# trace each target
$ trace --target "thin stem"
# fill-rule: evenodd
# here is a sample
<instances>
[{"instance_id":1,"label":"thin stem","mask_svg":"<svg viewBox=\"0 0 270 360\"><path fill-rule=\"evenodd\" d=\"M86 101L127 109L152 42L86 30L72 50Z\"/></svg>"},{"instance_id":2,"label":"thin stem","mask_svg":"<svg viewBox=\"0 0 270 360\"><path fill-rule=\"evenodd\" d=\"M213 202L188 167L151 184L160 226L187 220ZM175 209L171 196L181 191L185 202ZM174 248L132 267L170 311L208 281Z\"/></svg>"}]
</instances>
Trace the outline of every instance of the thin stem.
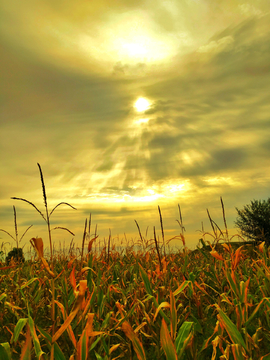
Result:
<instances>
[{"instance_id":1,"label":"thin stem","mask_svg":"<svg viewBox=\"0 0 270 360\"><path fill-rule=\"evenodd\" d=\"M161 212L159 205L158 204L158 208L160 219L161 229L163 241L164 253L165 259L166 257L165 244L165 240L164 233L163 224Z\"/></svg>"},{"instance_id":2,"label":"thin stem","mask_svg":"<svg viewBox=\"0 0 270 360\"><path fill-rule=\"evenodd\" d=\"M109 228L109 233L108 248L108 264L109 266L110 254L110 249L111 235L111 231Z\"/></svg>"},{"instance_id":3,"label":"thin stem","mask_svg":"<svg viewBox=\"0 0 270 360\"><path fill-rule=\"evenodd\" d=\"M225 210L223 202L222 197L220 197L222 207L223 217L225 227L226 233L226 237L228 241L228 230L226 220L225 214Z\"/></svg>"},{"instance_id":4,"label":"thin stem","mask_svg":"<svg viewBox=\"0 0 270 360\"><path fill-rule=\"evenodd\" d=\"M84 248L86 235L87 223L87 219L86 217L84 230L82 244L81 259L81 268L82 270L83 260Z\"/></svg>"},{"instance_id":5,"label":"thin stem","mask_svg":"<svg viewBox=\"0 0 270 360\"><path fill-rule=\"evenodd\" d=\"M157 252L160 266L160 270L162 271L163 269L161 259L159 248L158 243L156 236L155 227L154 228L154 239Z\"/></svg>"}]
</instances>

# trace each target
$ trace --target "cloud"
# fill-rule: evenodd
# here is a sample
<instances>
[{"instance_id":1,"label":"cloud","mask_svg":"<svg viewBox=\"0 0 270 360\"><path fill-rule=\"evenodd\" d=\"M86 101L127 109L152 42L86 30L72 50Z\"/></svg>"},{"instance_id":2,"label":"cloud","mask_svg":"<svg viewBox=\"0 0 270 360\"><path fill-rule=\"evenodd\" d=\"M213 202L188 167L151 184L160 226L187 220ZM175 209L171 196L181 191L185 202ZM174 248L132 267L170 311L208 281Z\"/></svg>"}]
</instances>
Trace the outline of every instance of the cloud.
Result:
<instances>
[{"instance_id":1,"label":"cloud","mask_svg":"<svg viewBox=\"0 0 270 360\"><path fill-rule=\"evenodd\" d=\"M243 3L245 4L238 5L239 8L242 14L244 14L246 16L256 16L261 15L264 13L259 9L255 7L255 6L248 3Z\"/></svg>"},{"instance_id":2,"label":"cloud","mask_svg":"<svg viewBox=\"0 0 270 360\"><path fill-rule=\"evenodd\" d=\"M209 53L207 52L213 53L217 53L223 51L229 51L229 45L231 45L234 41L233 37L231 36L226 36L216 41L212 41L206 45L201 46L197 51L199 53Z\"/></svg>"}]
</instances>

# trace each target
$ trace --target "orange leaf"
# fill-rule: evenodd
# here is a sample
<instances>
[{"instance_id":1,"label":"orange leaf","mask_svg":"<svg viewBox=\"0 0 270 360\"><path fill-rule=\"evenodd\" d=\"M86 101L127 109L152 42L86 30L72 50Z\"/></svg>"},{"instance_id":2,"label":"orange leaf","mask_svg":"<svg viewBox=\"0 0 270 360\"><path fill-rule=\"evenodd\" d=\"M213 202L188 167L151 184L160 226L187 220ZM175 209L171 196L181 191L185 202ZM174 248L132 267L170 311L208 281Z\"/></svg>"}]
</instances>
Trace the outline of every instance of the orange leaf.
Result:
<instances>
[{"instance_id":1,"label":"orange leaf","mask_svg":"<svg viewBox=\"0 0 270 360\"><path fill-rule=\"evenodd\" d=\"M95 240L99 237L97 236L95 237L91 240L89 241L88 248L88 253L91 251L92 247L92 245L94 241Z\"/></svg>"},{"instance_id":2,"label":"orange leaf","mask_svg":"<svg viewBox=\"0 0 270 360\"><path fill-rule=\"evenodd\" d=\"M44 257L43 254L43 242L42 238L32 238L30 241L32 245L36 251L44 266L48 273L53 277L55 277L54 273L51 270L48 263Z\"/></svg>"},{"instance_id":3,"label":"orange leaf","mask_svg":"<svg viewBox=\"0 0 270 360\"><path fill-rule=\"evenodd\" d=\"M45 268L49 274L53 277L55 277L55 275L51 270L48 263L44 257L41 257L41 260Z\"/></svg>"},{"instance_id":4,"label":"orange leaf","mask_svg":"<svg viewBox=\"0 0 270 360\"><path fill-rule=\"evenodd\" d=\"M229 252L230 254L231 250L231 245L226 244L228 243L224 243L222 244L221 244L223 248Z\"/></svg>"},{"instance_id":5,"label":"orange leaf","mask_svg":"<svg viewBox=\"0 0 270 360\"><path fill-rule=\"evenodd\" d=\"M71 267L75 259L75 257L73 257L68 263L67 268L68 266L68 269Z\"/></svg>"},{"instance_id":6,"label":"orange leaf","mask_svg":"<svg viewBox=\"0 0 270 360\"><path fill-rule=\"evenodd\" d=\"M38 255L40 258L43 257L43 242L42 238L32 238L30 241L32 245L35 249L38 254Z\"/></svg>"},{"instance_id":7,"label":"orange leaf","mask_svg":"<svg viewBox=\"0 0 270 360\"><path fill-rule=\"evenodd\" d=\"M186 246L185 238L183 234L180 234L180 237L182 241L184 247L185 246Z\"/></svg>"},{"instance_id":8,"label":"orange leaf","mask_svg":"<svg viewBox=\"0 0 270 360\"><path fill-rule=\"evenodd\" d=\"M115 304L117 307L120 314L123 319L124 317L124 305L121 304L117 301Z\"/></svg>"},{"instance_id":9,"label":"orange leaf","mask_svg":"<svg viewBox=\"0 0 270 360\"><path fill-rule=\"evenodd\" d=\"M0 268L1 272L3 270L5 270L16 267L18 265L12 265L10 266L2 267Z\"/></svg>"},{"instance_id":10,"label":"orange leaf","mask_svg":"<svg viewBox=\"0 0 270 360\"><path fill-rule=\"evenodd\" d=\"M240 261L241 257L241 249L244 247L242 246L238 248L235 253L234 257L234 261L232 266L233 270L235 270Z\"/></svg>"},{"instance_id":11,"label":"orange leaf","mask_svg":"<svg viewBox=\"0 0 270 360\"><path fill-rule=\"evenodd\" d=\"M260 252L263 253L265 242L265 241L261 243L260 244L258 247Z\"/></svg>"},{"instance_id":12,"label":"orange leaf","mask_svg":"<svg viewBox=\"0 0 270 360\"><path fill-rule=\"evenodd\" d=\"M224 261L224 257L223 259L222 255L220 255L217 251L213 249L210 253L213 257L219 260L220 260Z\"/></svg>"},{"instance_id":13,"label":"orange leaf","mask_svg":"<svg viewBox=\"0 0 270 360\"><path fill-rule=\"evenodd\" d=\"M71 271L69 279L70 279L70 282L73 288L74 295L77 297L78 293L78 290L76 290L77 286L76 284L75 273L75 266L74 266L72 271Z\"/></svg>"},{"instance_id":14,"label":"orange leaf","mask_svg":"<svg viewBox=\"0 0 270 360\"><path fill-rule=\"evenodd\" d=\"M109 355L110 354L118 348L121 344L119 343L117 344L116 344L112 346L111 347L109 351Z\"/></svg>"},{"instance_id":15,"label":"orange leaf","mask_svg":"<svg viewBox=\"0 0 270 360\"><path fill-rule=\"evenodd\" d=\"M139 360L146 360L146 358L143 346L138 337L133 330L130 324L126 321L124 321L122 325L122 329L127 337L131 340L132 343L137 356Z\"/></svg>"},{"instance_id":16,"label":"orange leaf","mask_svg":"<svg viewBox=\"0 0 270 360\"><path fill-rule=\"evenodd\" d=\"M67 318L59 329L55 334L52 339L52 343L56 342L57 340L69 326L81 307L82 303L84 299L85 292L87 287L87 280L81 280L80 283L79 287L78 296L75 303L73 310Z\"/></svg>"},{"instance_id":17,"label":"orange leaf","mask_svg":"<svg viewBox=\"0 0 270 360\"><path fill-rule=\"evenodd\" d=\"M72 342L75 348L77 347L77 341L76 341L74 333L71 327L71 325L70 324L67 328L68 336L69 334L70 339ZM67 316L66 312L63 305L59 302L56 299L55 302L59 307L62 313L64 321L66 320Z\"/></svg>"},{"instance_id":18,"label":"orange leaf","mask_svg":"<svg viewBox=\"0 0 270 360\"><path fill-rule=\"evenodd\" d=\"M158 307L155 313L153 321L154 322L159 312L162 308L170 308L170 304L167 302L162 302Z\"/></svg>"},{"instance_id":19,"label":"orange leaf","mask_svg":"<svg viewBox=\"0 0 270 360\"><path fill-rule=\"evenodd\" d=\"M170 336L166 323L164 319L162 319L162 324L160 334L161 345L165 353L167 360L177 360L177 354L175 346Z\"/></svg>"},{"instance_id":20,"label":"orange leaf","mask_svg":"<svg viewBox=\"0 0 270 360\"><path fill-rule=\"evenodd\" d=\"M26 340L22 350L20 360L31 360L31 343L30 328L28 324L27 327Z\"/></svg>"}]
</instances>

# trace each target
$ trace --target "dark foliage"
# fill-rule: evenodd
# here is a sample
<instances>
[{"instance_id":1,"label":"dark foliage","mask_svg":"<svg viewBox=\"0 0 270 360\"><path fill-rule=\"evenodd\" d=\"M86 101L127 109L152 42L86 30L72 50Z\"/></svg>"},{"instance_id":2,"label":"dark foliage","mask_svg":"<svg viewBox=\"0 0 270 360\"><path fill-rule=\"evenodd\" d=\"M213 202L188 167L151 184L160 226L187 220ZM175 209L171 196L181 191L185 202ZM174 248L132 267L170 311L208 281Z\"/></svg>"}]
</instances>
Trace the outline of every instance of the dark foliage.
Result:
<instances>
[{"instance_id":1,"label":"dark foliage","mask_svg":"<svg viewBox=\"0 0 270 360\"><path fill-rule=\"evenodd\" d=\"M22 249L23 248L13 248L8 254L8 256L6 258L6 263L8 264L10 263L12 258L16 261L19 262L23 262L25 261L24 256Z\"/></svg>"},{"instance_id":2,"label":"dark foliage","mask_svg":"<svg viewBox=\"0 0 270 360\"><path fill-rule=\"evenodd\" d=\"M238 215L235 225L239 228L243 236L247 237L247 238L256 242L261 241L265 241L268 246L270 245L270 198L267 200L254 200L250 202L252 203L245 206L240 210L236 208Z\"/></svg>"}]
</instances>

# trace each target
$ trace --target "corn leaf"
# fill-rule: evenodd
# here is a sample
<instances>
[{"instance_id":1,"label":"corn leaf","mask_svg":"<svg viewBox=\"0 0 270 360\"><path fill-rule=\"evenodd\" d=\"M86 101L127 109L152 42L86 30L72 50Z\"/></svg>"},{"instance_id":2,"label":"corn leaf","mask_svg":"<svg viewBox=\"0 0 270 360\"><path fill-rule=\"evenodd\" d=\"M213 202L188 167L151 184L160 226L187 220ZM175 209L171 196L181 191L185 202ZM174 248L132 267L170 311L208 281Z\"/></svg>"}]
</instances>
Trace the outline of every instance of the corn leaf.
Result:
<instances>
[{"instance_id":1,"label":"corn leaf","mask_svg":"<svg viewBox=\"0 0 270 360\"><path fill-rule=\"evenodd\" d=\"M73 344L74 348L78 347L77 346L77 341L76 341L74 333L70 324L67 328L67 330L69 337ZM55 304L57 304L61 311L63 316L64 322L67 318L67 316L66 311L64 307L61 303L56 300L55 299Z\"/></svg>"},{"instance_id":2,"label":"corn leaf","mask_svg":"<svg viewBox=\"0 0 270 360\"><path fill-rule=\"evenodd\" d=\"M160 335L161 345L165 353L166 357L167 360L177 360L177 356L176 349L171 338L168 330L167 325L164 319L162 319L162 322Z\"/></svg>"},{"instance_id":3,"label":"corn leaf","mask_svg":"<svg viewBox=\"0 0 270 360\"><path fill-rule=\"evenodd\" d=\"M66 359L59 346L56 342L54 345L54 359L57 360L66 360ZM41 334L44 338L48 346L48 350L52 349L51 348L52 339L50 334L49 334L41 328L39 327L37 327L37 329Z\"/></svg>"},{"instance_id":4,"label":"corn leaf","mask_svg":"<svg viewBox=\"0 0 270 360\"><path fill-rule=\"evenodd\" d=\"M11 360L11 353L9 343L5 342L6 343L1 343L0 346L0 359L3 360Z\"/></svg>"},{"instance_id":5,"label":"corn leaf","mask_svg":"<svg viewBox=\"0 0 270 360\"><path fill-rule=\"evenodd\" d=\"M179 330L175 341L176 351L179 358L180 359L192 335L193 323L194 322L189 322L185 321L182 325Z\"/></svg>"},{"instance_id":6,"label":"corn leaf","mask_svg":"<svg viewBox=\"0 0 270 360\"><path fill-rule=\"evenodd\" d=\"M27 327L26 340L22 350L20 360L31 360L31 347L32 343L31 342L30 329L29 324Z\"/></svg>"},{"instance_id":7,"label":"corn leaf","mask_svg":"<svg viewBox=\"0 0 270 360\"><path fill-rule=\"evenodd\" d=\"M260 302L256 307L247 321L244 325L245 327L252 321L259 311L261 307L262 307L264 303L268 303L268 306L270 306L270 298L263 298Z\"/></svg>"},{"instance_id":8,"label":"corn leaf","mask_svg":"<svg viewBox=\"0 0 270 360\"><path fill-rule=\"evenodd\" d=\"M146 360L146 358L143 346L138 337L133 330L130 324L126 321L124 321L122 325L122 329L127 337L131 340L134 349L138 358L138 360Z\"/></svg>"},{"instance_id":9,"label":"corn leaf","mask_svg":"<svg viewBox=\"0 0 270 360\"><path fill-rule=\"evenodd\" d=\"M247 348L242 336L235 325L224 312L220 309L218 305L216 305L219 315L220 320L225 328L231 340L234 344L238 344L242 346L243 346L244 349L247 350Z\"/></svg>"},{"instance_id":10,"label":"corn leaf","mask_svg":"<svg viewBox=\"0 0 270 360\"><path fill-rule=\"evenodd\" d=\"M41 349L40 343L38 338L36 332L34 324L34 322L31 316L29 314L28 318L28 322L30 329L31 334L33 342L36 355L38 359L41 359L43 353L44 354L45 354Z\"/></svg>"},{"instance_id":11,"label":"corn leaf","mask_svg":"<svg viewBox=\"0 0 270 360\"><path fill-rule=\"evenodd\" d=\"M143 279L145 286L146 289L148 294L152 296L153 296L153 294L150 283L149 279L145 271L141 265L140 263L139 266L141 276Z\"/></svg>"},{"instance_id":12,"label":"corn leaf","mask_svg":"<svg viewBox=\"0 0 270 360\"><path fill-rule=\"evenodd\" d=\"M22 330L27 323L28 322L28 318L22 318L21 320L20 318L16 325L14 331L13 336L11 341L12 342L10 343L15 342L17 341L20 334Z\"/></svg>"},{"instance_id":13,"label":"corn leaf","mask_svg":"<svg viewBox=\"0 0 270 360\"><path fill-rule=\"evenodd\" d=\"M231 347L232 353L234 357L234 360L245 360L245 358L242 353L241 348L242 347L238 344L232 344Z\"/></svg>"},{"instance_id":14,"label":"corn leaf","mask_svg":"<svg viewBox=\"0 0 270 360\"><path fill-rule=\"evenodd\" d=\"M185 280L178 288L178 289L173 292L174 297L175 296L177 295L185 289L189 284L190 283L192 282L188 280Z\"/></svg>"},{"instance_id":15,"label":"corn leaf","mask_svg":"<svg viewBox=\"0 0 270 360\"><path fill-rule=\"evenodd\" d=\"M155 313L153 321L155 321L156 318L159 312L162 308L170 308L170 304L167 302L162 302L157 308Z\"/></svg>"},{"instance_id":16,"label":"corn leaf","mask_svg":"<svg viewBox=\"0 0 270 360\"><path fill-rule=\"evenodd\" d=\"M4 293L3 292L0 296L0 301L1 301L7 297L8 296Z\"/></svg>"},{"instance_id":17,"label":"corn leaf","mask_svg":"<svg viewBox=\"0 0 270 360\"><path fill-rule=\"evenodd\" d=\"M170 303L171 321L171 336L173 340L175 340L177 328L177 312L176 308L175 299L173 294L171 290L170 292Z\"/></svg>"},{"instance_id":18,"label":"corn leaf","mask_svg":"<svg viewBox=\"0 0 270 360\"><path fill-rule=\"evenodd\" d=\"M88 341L86 331L84 330L81 336L77 346L77 359L80 360L87 360L88 356Z\"/></svg>"},{"instance_id":19,"label":"corn leaf","mask_svg":"<svg viewBox=\"0 0 270 360\"><path fill-rule=\"evenodd\" d=\"M53 343L57 341L57 340L63 333L68 327L77 314L81 306L84 299L84 295L86 290L87 282L86 280L81 280L80 282L79 293L75 303L73 311L70 314L59 329L54 335L52 339L52 341Z\"/></svg>"},{"instance_id":20,"label":"corn leaf","mask_svg":"<svg viewBox=\"0 0 270 360\"><path fill-rule=\"evenodd\" d=\"M23 289L33 283L35 281L39 279L37 278L33 278L31 279L23 285L22 284L21 289Z\"/></svg>"}]
</instances>

